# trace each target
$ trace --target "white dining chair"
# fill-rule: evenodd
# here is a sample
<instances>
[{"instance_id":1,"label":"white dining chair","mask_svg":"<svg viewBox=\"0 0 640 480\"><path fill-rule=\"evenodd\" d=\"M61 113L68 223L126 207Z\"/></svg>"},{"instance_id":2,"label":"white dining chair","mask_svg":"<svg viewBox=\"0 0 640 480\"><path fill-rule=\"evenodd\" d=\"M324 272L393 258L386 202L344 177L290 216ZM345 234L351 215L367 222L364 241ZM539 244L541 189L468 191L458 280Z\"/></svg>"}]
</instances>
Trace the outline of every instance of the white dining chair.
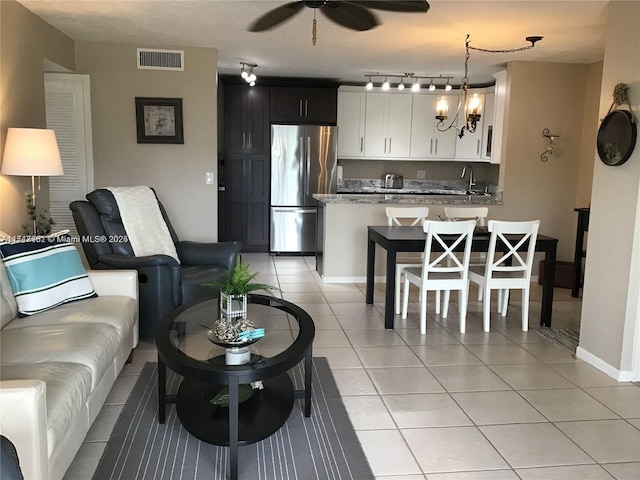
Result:
<instances>
[{"instance_id":1,"label":"white dining chair","mask_svg":"<svg viewBox=\"0 0 640 480\"><path fill-rule=\"evenodd\" d=\"M475 220L471 220L456 222L426 221L423 226L426 235L425 247L422 266L414 267L407 267L403 270L404 280L404 292L402 308L402 318L407 319L409 291L410 284L418 285L420 292L420 328L421 334L426 334L427 291L436 291L436 303L439 298L439 291L444 290L443 318L447 318L450 292L454 290L459 292L458 298L460 322L460 332L465 334L467 305L469 285L469 262L473 233L476 224ZM454 250L460 249L463 244L463 254L461 260Z\"/></svg>"},{"instance_id":2,"label":"white dining chair","mask_svg":"<svg viewBox=\"0 0 640 480\"><path fill-rule=\"evenodd\" d=\"M483 330L489 333L490 325L490 302L492 290L498 290L498 313L506 317L510 289L522 289L522 331L528 331L528 317L530 290L530 281L536 242L540 221L538 220L519 222L489 220L488 227L490 234L490 238L485 267L474 266L469 269L469 280L483 289ZM526 245L526 250L521 249Z\"/></svg>"},{"instance_id":3,"label":"white dining chair","mask_svg":"<svg viewBox=\"0 0 640 480\"><path fill-rule=\"evenodd\" d=\"M476 226L482 227L486 227L486 220L488 216L488 207L452 207L448 206L444 208L446 220L455 221L473 219L477 220ZM484 266L486 263L486 253L482 252L476 254L472 253L470 260L470 268L476 266ZM477 301L482 301L482 287L478 287Z\"/></svg>"},{"instance_id":4,"label":"white dining chair","mask_svg":"<svg viewBox=\"0 0 640 480\"><path fill-rule=\"evenodd\" d=\"M388 226L422 226L423 222L427 219L429 212L429 207L386 207L386 213L388 221ZM395 313L400 315L401 287L403 279L402 275L402 271L405 267L418 265L422 263L422 257L403 257L397 260L395 276ZM438 311L439 309L439 301L438 303Z\"/></svg>"}]
</instances>

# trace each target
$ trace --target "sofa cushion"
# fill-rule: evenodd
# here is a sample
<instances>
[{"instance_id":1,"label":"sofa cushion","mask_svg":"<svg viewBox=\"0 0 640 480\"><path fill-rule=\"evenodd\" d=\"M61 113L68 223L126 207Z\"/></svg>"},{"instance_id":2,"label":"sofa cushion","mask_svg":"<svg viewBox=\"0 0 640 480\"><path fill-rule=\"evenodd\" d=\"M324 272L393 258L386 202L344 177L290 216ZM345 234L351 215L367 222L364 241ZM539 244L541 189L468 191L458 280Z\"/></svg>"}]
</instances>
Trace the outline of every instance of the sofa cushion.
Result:
<instances>
[{"instance_id":1,"label":"sofa cushion","mask_svg":"<svg viewBox=\"0 0 640 480\"><path fill-rule=\"evenodd\" d=\"M76 324L65 324L38 326L32 326L21 328L3 328L0 340L0 363L3 369L9 365L20 365L47 362L54 362L75 363L87 366L91 373L91 390L93 390L107 369L112 363L120 347L120 334L118 329L106 324L88 323Z\"/></svg>"},{"instance_id":2,"label":"sofa cushion","mask_svg":"<svg viewBox=\"0 0 640 480\"><path fill-rule=\"evenodd\" d=\"M55 307L64 303L92 297L97 295L82 263L77 250L73 244L62 241L44 241L8 243L0 244L0 250L18 307L19 316L31 315Z\"/></svg>"},{"instance_id":3,"label":"sofa cushion","mask_svg":"<svg viewBox=\"0 0 640 480\"><path fill-rule=\"evenodd\" d=\"M46 397L47 431L49 451L48 456L52 453L51 449L61 441L72 422L84 406L91 390L91 371L87 366L73 363L44 362L22 365L16 365L2 366L2 380L38 379L46 382Z\"/></svg>"},{"instance_id":4,"label":"sofa cushion","mask_svg":"<svg viewBox=\"0 0 640 480\"><path fill-rule=\"evenodd\" d=\"M67 303L56 308L30 316L16 319L6 326L6 330L34 326L41 326L67 324L79 324L86 323L107 324L117 329L121 340L126 338L135 323L137 316L137 302L130 297L105 295L78 302Z\"/></svg>"}]
</instances>

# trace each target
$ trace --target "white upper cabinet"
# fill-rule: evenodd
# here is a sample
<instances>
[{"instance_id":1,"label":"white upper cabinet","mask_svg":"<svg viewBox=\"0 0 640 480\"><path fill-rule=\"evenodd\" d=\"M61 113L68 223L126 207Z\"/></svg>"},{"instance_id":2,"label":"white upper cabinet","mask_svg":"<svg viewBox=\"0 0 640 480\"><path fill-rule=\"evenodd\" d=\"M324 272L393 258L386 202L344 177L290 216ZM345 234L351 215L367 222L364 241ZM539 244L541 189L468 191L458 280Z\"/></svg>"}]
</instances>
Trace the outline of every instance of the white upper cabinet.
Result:
<instances>
[{"instance_id":1,"label":"white upper cabinet","mask_svg":"<svg viewBox=\"0 0 640 480\"><path fill-rule=\"evenodd\" d=\"M411 129L410 158L415 159L451 160L455 157L456 136L453 128L443 132L439 131L437 127L439 121L435 118L436 114L436 107L439 100L443 96L414 94L413 97L413 105ZM449 94L449 105L457 101L457 97ZM441 128L446 128L447 125L446 120Z\"/></svg>"},{"instance_id":2,"label":"white upper cabinet","mask_svg":"<svg viewBox=\"0 0 640 480\"><path fill-rule=\"evenodd\" d=\"M408 158L410 149L411 127L412 95L404 93L387 93L367 92L366 96L365 133L365 156L371 158Z\"/></svg>"},{"instance_id":3,"label":"white upper cabinet","mask_svg":"<svg viewBox=\"0 0 640 480\"><path fill-rule=\"evenodd\" d=\"M361 92L344 91L340 90L338 96L337 125L339 126L338 135L338 151L341 157L363 157L365 153L364 143L366 95L365 91Z\"/></svg>"},{"instance_id":4,"label":"white upper cabinet","mask_svg":"<svg viewBox=\"0 0 640 480\"><path fill-rule=\"evenodd\" d=\"M482 110L480 111L481 117L476 126L475 132L471 133L465 128L462 138L457 137L455 160L468 161L466 160L480 161L482 157L482 141L485 99L484 94L472 94L468 95L470 99L473 95L477 95L482 106ZM464 105L461 105L458 117L458 129L462 129L466 122L464 109Z\"/></svg>"},{"instance_id":5,"label":"white upper cabinet","mask_svg":"<svg viewBox=\"0 0 640 480\"><path fill-rule=\"evenodd\" d=\"M449 161L484 162L499 163L502 126L500 99L504 102L504 95L498 94L498 80L495 94L493 88L472 89L468 94L477 95L482 105L481 115L474 134L465 129L463 137L459 138L457 134L466 122L462 105L455 121L460 98L458 93L404 91L400 92L367 91L364 87L349 86L339 87L337 121L338 128L338 158L345 158ZM457 124L443 132L438 129L439 122L436 118L438 101L443 97L448 100L448 117L439 127L445 130L454 120Z\"/></svg>"},{"instance_id":6,"label":"white upper cabinet","mask_svg":"<svg viewBox=\"0 0 640 480\"><path fill-rule=\"evenodd\" d=\"M483 115L483 126L481 159L485 161L491 161L492 156L493 144L494 122L495 93L487 93L485 96L485 105Z\"/></svg>"}]
</instances>

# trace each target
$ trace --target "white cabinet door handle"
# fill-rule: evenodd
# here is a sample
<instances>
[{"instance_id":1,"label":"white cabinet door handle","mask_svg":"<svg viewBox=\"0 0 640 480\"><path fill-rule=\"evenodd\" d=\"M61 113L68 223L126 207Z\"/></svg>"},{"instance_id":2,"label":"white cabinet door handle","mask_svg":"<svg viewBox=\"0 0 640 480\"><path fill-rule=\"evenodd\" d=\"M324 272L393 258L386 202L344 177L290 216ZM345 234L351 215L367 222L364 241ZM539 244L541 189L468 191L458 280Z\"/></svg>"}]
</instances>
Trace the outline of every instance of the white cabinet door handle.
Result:
<instances>
[{"instance_id":1,"label":"white cabinet door handle","mask_svg":"<svg viewBox=\"0 0 640 480\"><path fill-rule=\"evenodd\" d=\"M477 154L480 155L480 139L478 139L477 142Z\"/></svg>"},{"instance_id":2,"label":"white cabinet door handle","mask_svg":"<svg viewBox=\"0 0 640 480\"><path fill-rule=\"evenodd\" d=\"M303 115L303 101L301 98L299 101L299 116L302 117Z\"/></svg>"},{"instance_id":3,"label":"white cabinet door handle","mask_svg":"<svg viewBox=\"0 0 640 480\"><path fill-rule=\"evenodd\" d=\"M304 116L307 117L308 115L308 100L305 100L304 103Z\"/></svg>"},{"instance_id":4,"label":"white cabinet door handle","mask_svg":"<svg viewBox=\"0 0 640 480\"><path fill-rule=\"evenodd\" d=\"M387 151L387 137L385 137L384 144L384 152L386 155Z\"/></svg>"},{"instance_id":5,"label":"white cabinet door handle","mask_svg":"<svg viewBox=\"0 0 640 480\"><path fill-rule=\"evenodd\" d=\"M438 139L435 139L435 153L437 156L438 150Z\"/></svg>"},{"instance_id":6,"label":"white cabinet door handle","mask_svg":"<svg viewBox=\"0 0 640 480\"><path fill-rule=\"evenodd\" d=\"M360 151L363 152L364 150L364 138L365 137L361 136L360 147Z\"/></svg>"},{"instance_id":7,"label":"white cabinet door handle","mask_svg":"<svg viewBox=\"0 0 640 480\"><path fill-rule=\"evenodd\" d=\"M391 145L392 137L389 137L389 152L387 153L391 154Z\"/></svg>"},{"instance_id":8,"label":"white cabinet door handle","mask_svg":"<svg viewBox=\"0 0 640 480\"><path fill-rule=\"evenodd\" d=\"M430 141L430 154L433 154L433 138L431 138Z\"/></svg>"}]
</instances>

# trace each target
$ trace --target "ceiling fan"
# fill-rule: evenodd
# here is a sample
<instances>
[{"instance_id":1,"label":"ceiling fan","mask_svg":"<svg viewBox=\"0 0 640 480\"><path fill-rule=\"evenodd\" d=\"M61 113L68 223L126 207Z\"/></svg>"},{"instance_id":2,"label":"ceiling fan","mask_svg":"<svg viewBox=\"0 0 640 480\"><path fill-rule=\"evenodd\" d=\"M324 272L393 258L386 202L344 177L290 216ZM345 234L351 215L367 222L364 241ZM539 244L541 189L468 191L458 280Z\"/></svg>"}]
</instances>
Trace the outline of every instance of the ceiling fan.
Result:
<instances>
[{"instance_id":1,"label":"ceiling fan","mask_svg":"<svg viewBox=\"0 0 640 480\"><path fill-rule=\"evenodd\" d=\"M397 12L425 13L430 9L427 0L302 0L287 3L268 12L251 24L248 30L252 32L259 32L272 29L289 19L299 12L305 7L314 9L313 32L313 43L315 46L316 32L316 26L315 11L319 9L328 19L351 30L364 31L374 28L380 24L378 19L369 9Z\"/></svg>"}]
</instances>

